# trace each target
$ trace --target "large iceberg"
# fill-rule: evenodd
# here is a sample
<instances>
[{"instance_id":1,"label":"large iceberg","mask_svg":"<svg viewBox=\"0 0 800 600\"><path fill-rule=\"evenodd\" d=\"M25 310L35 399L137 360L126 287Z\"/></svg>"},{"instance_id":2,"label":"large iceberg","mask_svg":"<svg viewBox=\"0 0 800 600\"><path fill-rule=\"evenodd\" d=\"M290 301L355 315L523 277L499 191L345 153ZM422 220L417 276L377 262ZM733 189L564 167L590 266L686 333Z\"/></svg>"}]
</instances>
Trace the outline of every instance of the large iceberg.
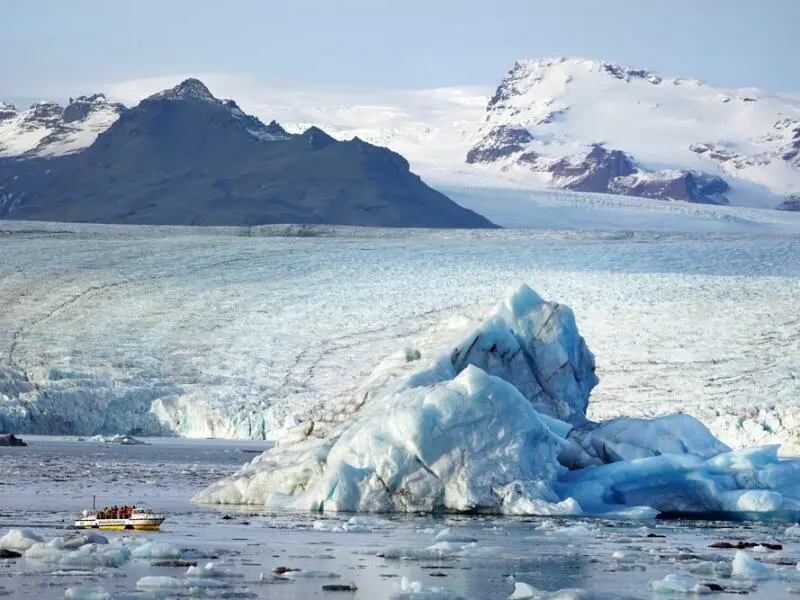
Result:
<instances>
[{"instance_id":1,"label":"large iceberg","mask_svg":"<svg viewBox=\"0 0 800 600\"><path fill-rule=\"evenodd\" d=\"M594 358L580 335L571 309L545 300L523 285L477 322L446 321L426 337L384 360L343 405L329 407L329 418L304 423L235 474L200 492L194 499L201 503L252 504L297 510L372 512L479 512L513 514L552 514L603 513L652 515L661 512L706 512L792 514L800 510L800 461L779 460L776 447L731 451L694 418L680 414L652 420L625 418L595 424L585 417L591 392L597 381Z\"/></svg>"}]
</instances>

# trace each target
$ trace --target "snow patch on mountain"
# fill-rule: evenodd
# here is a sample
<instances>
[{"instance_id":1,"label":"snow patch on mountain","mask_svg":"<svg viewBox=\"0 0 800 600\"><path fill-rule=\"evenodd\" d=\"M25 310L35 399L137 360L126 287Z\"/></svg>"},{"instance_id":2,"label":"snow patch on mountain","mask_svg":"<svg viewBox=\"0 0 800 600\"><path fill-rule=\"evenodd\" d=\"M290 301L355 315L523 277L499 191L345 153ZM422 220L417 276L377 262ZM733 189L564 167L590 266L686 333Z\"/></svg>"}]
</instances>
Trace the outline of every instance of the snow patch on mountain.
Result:
<instances>
[{"instance_id":1,"label":"snow patch on mountain","mask_svg":"<svg viewBox=\"0 0 800 600\"><path fill-rule=\"evenodd\" d=\"M0 105L0 157L46 157L73 153L84 149L93 143L96 137L115 122L124 108L119 104L109 102L103 94L70 98L69 104L65 107L53 102L40 102L23 111L17 111L13 105L6 104Z\"/></svg>"},{"instance_id":2,"label":"snow patch on mountain","mask_svg":"<svg viewBox=\"0 0 800 600\"><path fill-rule=\"evenodd\" d=\"M12 105L6 104L0 106L0 157L16 157L53 156L77 152L91 145L100 133L106 130L118 119L123 107L119 104L109 102L103 94L70 98L69 104L63 107L53 102L40 102L23 111L17 111Z\"/></svg>"}]
</instances>

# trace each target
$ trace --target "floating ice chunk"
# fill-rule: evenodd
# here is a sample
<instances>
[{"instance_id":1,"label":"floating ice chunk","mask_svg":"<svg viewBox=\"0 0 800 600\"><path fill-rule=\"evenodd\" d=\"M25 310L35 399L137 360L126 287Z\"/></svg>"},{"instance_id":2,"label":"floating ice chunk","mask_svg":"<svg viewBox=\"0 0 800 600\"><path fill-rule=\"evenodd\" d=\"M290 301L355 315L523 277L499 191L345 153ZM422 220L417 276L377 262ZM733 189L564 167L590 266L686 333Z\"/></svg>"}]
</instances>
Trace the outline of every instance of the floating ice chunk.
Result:
<instances>
[{"instance_id":1,"label":"floating ice chunk","mask_svg":"<svg viewBox=\"0 0 800 600\"><path fill-rule=\"evenodd\" d=\"M537 528L537 530L541 530L550 535L569 537L582 537L594 535L594 530L584 525L573 525L560 527L554 526Z\"/></svg>"},{"instance_id":2,"label":"floating ice chunk","mask_svg":"<svg viewBox=\"0 0 800 600\"><path fill-rule=\"evenodd\" d=\"M683 414L673 414L650 420L637 418L623 417L598 424L590 424L570 432L569 438L578 442L590 456L597 458L602 463L608 463L669 454L687 454L704 458L709 458L731 450L730 448L715 438L705 426L693 417Z\"/></svg>"},{"instance_id":3,"label":"floating ice chunk","mask_svg":"<svg viewBox=\"0 0 800 600\"><path fill-rule=\"evenodd\" d=\"M435 540L442 542L477 542L476 538L463 534L452 532L451 528L445 528L438 532L434 537Z\"/></svg>"},{"instance_id":4,"label":"floating ice chunk","mask_svg":"<svg viewBox=\"0 0 800 600\"><path fill-rule=\"evenodd\" d=\"M623 520L655 520L660 511L651 507L645 506L630 506L628 507L623 507L608 511L601 512L604 518Z\"/></svg>"},{"instance_id":5,"label":"floating ice chunk","mask_svg":"<svg viewBox=\"0 0 800 600\"><path fill-rule=\"evenodd\" d=\"M102 587L98 586L79 586L66 589L65 594L65 598L68 600L111 600L111 594Z\"/></svg>"},{"instance_id":6,"label":"floating ice chunk","mask_svg":"<svg viewBox=\"0 0 800 600\"><path fill-rule=\"evenodd\" d=\"M89 438L93 441L109 444L128 445L146 445L148 444L129 435L116 434L111 436L96 435Z\"/></svg>"},{"instance_id":7,"label":"floating ice chunk","mask_svg":"<svg viewBox=\"0 0 800 600\"><path fill-rule=\"evenodd\" d=\"M455 333L412 362L406 355L391 358L378 366L352 404L360 409L350 421L330 431L325 439L310 438L273 447L233 476L195 496L196 501L215 503L254 503L271 507L326 511L386 512L481 511L513 514L574 512L578 504L558 505L563 499L552 493L551 484L562 470L557 458L567 443L562 439L571 423L584 423L590 389L596 384L593 358L579 334L570 308L545 301L524 285L487 315L485 320L472 329ZM546 425L536 410L553 418Z\"/></svg>"},{"instance_id":8,"label":"floating ice chunk","mask_svg":"<svg viewBox=\"0 0 800 600\"><path fill-rule=\"evenodd\" d=\"M527 583L521 582L514 582L514 592L509 596L509 600L524 600L533 599L538 594L538 590Z\"/></svg>"},{"instance_id":9,"label":"floating ice chunk","mask_svg":"<svg viewBox=\"0 0 800 600\"><path fill-rule=\"evenodd\" d=\"M118 567L130 560L131 554L129 549L122 544L102 544L90 543L73 550L64 548L64 538L55 538L49 542L45 543L40 542L33 545L23 554L26 558L37 561L62 566L95 567Z\"/></svg>"},{"instance_id":10,"label":"floating ice chunk","mask_svg":"<svg viewBox=\"0 0 800 600\"><path fill-rule=\"evenodd\" d=\"M32 531L28 529L10 529L0 540L0 548L3 548L20 552L24 552L38 542L43 542L43 538Z\"/></svg>"},{"instance_id":11,"label":"floating ice chunk","mask_svg":"<svg viewBox=\"0 0 800 600\"><path fill-rule=\"evenodd\" d=\"M763 515L791 513L800 511L800 503L795 498L800 497L800 460L778 460L777 446L765 446L760 448L732 451L707 459L692 455L666 455L613 463L566 473L555 487L557 493L575 498L587 512L596 513L615 510L620 506L650 506L660 511L719 512L744 507L761 510ZM729 493L748 490L757 490L753 494Z\"/></svg>"},{"instance_id":12,"label":"floating ice chunk","mask_svg":"<svg viewBox=\"0 0 800 600\"><path fill-rule=\"evenodd\" d=\"M511 384L469 366L453 380L422 387L413 387L370 403L330 447L301 445L296 454L274 462L281 454L269 455L231 479L198 495L199 500L224 501L231 499L275 500L275 492L293 496L290 507L320 510L376 512L396 511L407 512L442 510L503 512L523 498L556 504L560 501L549 486L562 469L556 461L561 442L538 417L532 406Z\"/></svg>"},{"instance_id":13,"label":"floating ice chunk","mask_svg":"<svg viewBox=\"0 0 800 600\"><path fill-rule=\"evenodd\" d=\"M61 548L66 549L77 549L88 544L108 544L108 538L94 532L80 532L62 538Z\"/></svg>"},{"instance_id":14,"label":"floating ice chunk","mask_svg":"<svg viewBox=\"0 0 800 600\"><path fill-rule=\"evenodd\" d=\"M437 587L425 587L420 581L410 581L405 575L399 583L393 583L393 592L390 598L400 600L456 600L461 598L455 592L447 588Z\"/></svg>"},{"instance_id":15,"label":"floating ice chunk","mask_svg":"<svg viewBox=\"0 0 800 600\"><path fill-rule=\"evenodd\" d=\"M189 566L185 576L189 577L193 577L213 579L240 578L244 577L244 574L236 572L230 569L222 568L218 567L215 563L210 562L203 566Z\"/></svg>"},{"instance_id":16,"label":"floating ice chunk","mask_svg":"<svg viewBox=\"0 0 800 600\"><path fill-rule=\"evenodd\" d=\"M738 550L733 558L732 567L732 575L757 580L763 580L776 578L777 573L772 569L752 558L746 551Z\"/></svg>"},{"instance_id":17,"label":"floating ice chunk","mask_svg":"<svg viewBox=\"0 0 800 600\"><path fill-rule=\"evenodd\" d=\"M696 582L694 578L686 575L674 574L668 574L661 580L650 581L649 586L654 593L669 594L684 594L705 595L713 593L711 588L705 585Z\"/></svg>"},{"instance_id":18,"label":"floating ice chunk","mask_svg":"<svg viewBox=\"0 0 800 600\"><path fill-rule=\"evenodd\" d=\"M344 522L329 519L325 519L314 521L313 528L318 531L335 532L364 533L369 533L377 530L393 528L394 526L389 520L368 516L355 516Z\"/></svg>"},{"instance_id":19,"label":"floating ice chunk","mask_svg":"<svg viewBox=\"0 0 800 600\"><path fill-rule=\"evenodd\" d=\"M785 529L784 535L791 538L800 538L800 525L796 524Z\"/></svg>"},{"instance_id":20,"label":"floating ice chunk","mask_svg":"<svg viewBox=\"0 0 800 600\"><path fill-rule=\"evenodd\" d=\"M292 579L298 578L321 579L334 579L339 578L342 576L336 573L317 570L300 570L298 571L288 571L282 575Z\"/></svg>"},{"instance_id":21,"label":"floating ice chunk","mask_svg":"<svg viewBox=\"0 0 800 600\"><path fill-rule=\"evenodd\" d=\"M172 591L183 591L202 590L225 589L232 588L233 584L223 580L200 578L190 578L182 579L165 576L146 576L139 579L136 584L136 588L141 591L157 591L161 590Z\"/></svg>"},{"instance_id":22,"label":"floating ice chunk","mask_svg":"<svg viewBox=\"0 0 800 600\"><path fill-rule=\"evenodd\" d=\"M607 514L618 517L653 517L657 512L744 513L764 518L800 516L800 460L778 460L776 447L730 451L699 422L682 414L651 420L623 418L600 424L588 423L585 414L590 391L596 383L593 358L577 330L571 310L544 300L524 285L486 315L483 321L459 331L443 325L411 351L399 352L380 363L343 410L312 435L271 448L235 474L196 495L195 501L215 503L250 503L276 508L327 512L485 512L511 514Z\"/></svg>"},{"instance_id":23,"label":"floating ice chunk","mask_svg":"<svg viewBox=\"0 0 800 600\"><path fill-rule=\"evenodd\" d=\"M133 558L148 559L172 559L181 557L181 551L177 548L166 543L160 542L146 541L133 549L132 554Z\"/></svg>"},{"instance_id":24,"label":"floating ice chunk","mask_svg":"<svg viewBox=\"0 0 800 600\"><path fill-rule=\"evenodd\" d=\"M528 584L521 582L515 582L515 588L508 600L604 600L612 598L616 600L619 596L595 592L580 588L564 589L550 592L539 590Z\"/></svg>"}]
</instances>

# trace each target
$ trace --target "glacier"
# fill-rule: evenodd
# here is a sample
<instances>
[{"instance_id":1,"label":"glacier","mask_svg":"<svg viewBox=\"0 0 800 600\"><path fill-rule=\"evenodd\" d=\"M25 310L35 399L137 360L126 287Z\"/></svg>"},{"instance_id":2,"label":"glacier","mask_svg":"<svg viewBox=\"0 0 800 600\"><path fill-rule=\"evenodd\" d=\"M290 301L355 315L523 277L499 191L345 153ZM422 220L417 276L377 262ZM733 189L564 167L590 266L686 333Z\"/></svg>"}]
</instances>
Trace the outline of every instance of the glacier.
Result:
<instances>
[{"instance_id":1,"label":"glacier","mask_svg":"<svg viewBox=\"0 0 800 600\"><path fill-rule=\"evenodd\" d=\"M300 423L293 432L238 471L194 496L195 502L258 505L268 508L328 512L437 512L511 514L602 514L652 516L661 513L723 513L796 518L800 513L800 460L779 459L777 445L732 451L691 416L676 414L650 421L623 417L596 424L585 417L592 389L598 382L594 357L578 330L571 308L544 299L524 284L476 322L436 328L423 345L407 347L381 362L353 395L349 406L338 411L340 421Z\"/></svg>"},{"instance_id":2,"label":"glacier","mask_svg":"<svg viewBox=\"0 0 800 600\"><path fill-rule=\"evenodd\" d=\"M800 248L793 237L606 232L502 231L483 234L290 227L240 229L132 228L92 225L8 223L2 225L0 258L0 428L22 434L172 436L279 440L285 427L320 420L337 406L346 420L352 399L379 358L416 341L443 320L475 320L511 281L531 281L546 296L565 300L576 312L582 334L602 358L595 364L602 383L593 389L587 419L603 423L624 415L650 420L678 410L698 419L729 448L780 443L784 453L800 450L800 378L796 377L800 335L795 303L800 291ZM622 442L606 442L605 449L622 452Z\"/></svg>"}]
</instances>

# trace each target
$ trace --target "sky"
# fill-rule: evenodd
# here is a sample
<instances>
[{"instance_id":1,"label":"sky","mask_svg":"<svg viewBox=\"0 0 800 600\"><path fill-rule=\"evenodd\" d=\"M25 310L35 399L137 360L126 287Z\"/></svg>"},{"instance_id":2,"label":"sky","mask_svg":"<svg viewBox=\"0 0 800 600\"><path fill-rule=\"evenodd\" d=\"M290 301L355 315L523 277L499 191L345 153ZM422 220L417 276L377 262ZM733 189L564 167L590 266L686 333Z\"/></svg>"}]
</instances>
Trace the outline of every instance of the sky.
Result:
<instances>
[{"instance_id":1,"label":"sky","mask_svg":"<svg viewBox=\"0 0 800 600\"><path fill-rule=\"evenodd\" d=\"M199 0L138 0L134 2L99 0L22 0L3 4L0 37L0 98L49 97L102 90L103 85L147 78L196 73L245 73L268 85L320 89L416 89L457 85L496 85L518 58L573 56L601 59L646 68L664 74L696 77L723 87L755 86L778 92L800 92L800 63L797 59L796 27L800 20L800 0L260 0L228 0L224 3Z\"/></svg>"}]
</instances>

